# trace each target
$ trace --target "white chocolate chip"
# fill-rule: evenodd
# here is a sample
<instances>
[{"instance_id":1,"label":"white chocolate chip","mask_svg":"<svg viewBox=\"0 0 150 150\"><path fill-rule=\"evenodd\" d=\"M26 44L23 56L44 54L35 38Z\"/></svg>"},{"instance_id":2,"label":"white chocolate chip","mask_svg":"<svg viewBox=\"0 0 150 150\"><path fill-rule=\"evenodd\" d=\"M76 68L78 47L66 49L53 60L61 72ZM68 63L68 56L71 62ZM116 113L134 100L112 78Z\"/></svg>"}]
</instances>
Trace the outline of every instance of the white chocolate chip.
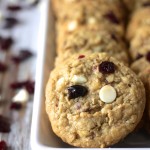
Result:
<instances>
[{"instance_id":1,"label":"white chocolate chip","mask_svg":"<svg viewBox=\"0 0 150 150\"><path fill-rule=\"evenodd\" d=\"M88 19L88 23L92 25L95 24L96 24L96 19L93 17L91 17Z\"/></svg>"},{"instance_id":2,"label":"white chocolate chip","mask_svg":"<svg viewBox=\"0 0 150 150\"><path fill-rule=\"evenodd\" d=\"M80 83L81 84L87 82L87 78L86 80L85 76L81 75L74 75L71 81L74 83Z\"/></svg>"},{"instance_id":3,"label":"white chocolate chip","mask_svg":"<svg viewBox=\"0 0 150 150\"><path fill-rule=\"evenodd\" d=\"M29 99L29 92L28 94L27 90L23 89L21 90L13 97L12 101L15 102L19 102L24 103L28 101Z\"/></svg>"},{"instance_id":4,"label":"white chocolate chip","mask_svg":"<svg viewBox=\"0 0 150 150\"><path fill-rule=\"evenodd\" d=\"M115 100L117 95L116 91L112 86L108 85L105 86L100 89L99 96L102 101L106 103L111 103Z\"/></svg>"},{"instance_id":5,"label":"white chocolate chip","mask_svg":"<svg viewBox=\"0 0 150 150\"><path fill-rule=\"evenodd\" d=\"M78 25L77 21L73 21L69 23L68 26L68 31L70 32L74 31L77 27Z\"/></svg>"},{"instance_id":6,"label":"white chocolate chip","mask_svg":"<svg viewBox=\"0 0 150 150\"><path fill-rule=\"evenodd\" d=\"M57 90L61 90L65 84L65 78L63 77L61 77L57 82L56 86Z\"/></svg>"}]
</instances>

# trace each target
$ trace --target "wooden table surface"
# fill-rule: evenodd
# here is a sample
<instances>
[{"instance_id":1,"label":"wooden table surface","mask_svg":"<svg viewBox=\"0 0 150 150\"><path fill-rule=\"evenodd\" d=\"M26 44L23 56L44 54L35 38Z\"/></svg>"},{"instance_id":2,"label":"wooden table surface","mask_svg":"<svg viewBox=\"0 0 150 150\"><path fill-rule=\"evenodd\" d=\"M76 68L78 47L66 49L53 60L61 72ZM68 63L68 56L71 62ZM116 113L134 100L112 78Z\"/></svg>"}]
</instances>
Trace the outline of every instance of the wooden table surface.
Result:
<instances>
[{"instance_id":1,"label":"wooden table surface","mask_svg":"<svg viewBox=\"0 0 150 150\"><path fill-rule=\"evenodd\" d=\"M8 65L8 69L9 70L4 73L0 73L0 115L7 117L11 120L11 131L8 133L0 133L0 141L5 140L9 148L7 149L16 150L30 150L30 134L31 124L32 112L33 100L33 96L30 96L30 99L22 109L18 111L16 110L12 110L11 111L10 106L12 99L12 97L18 92L11 89L10 86L11 83L17 81L23 81L28 79L35 80L36 57L36 52L37 48L36 46L38 29L39 27L39 19L40 13L38 5L34 7L29 9L25 9L18 12L10 13L6 11L6 7L8 3L6 0L1 0L0 3L0 14L1 12L5 15L12 17L18 17L21 22L22 23L15 27L14 28L5 30L1 28L1 22L3 21L0 21L0 35L12 36L15 41L15 43L9 51L7 52L0 51L0 61L1 61ZM11 56L18 52L18 51L22 49L26 49L32 51L34 55L32 58L18 65L14 64L11 60Z\"/></svg>"}]
</instances>

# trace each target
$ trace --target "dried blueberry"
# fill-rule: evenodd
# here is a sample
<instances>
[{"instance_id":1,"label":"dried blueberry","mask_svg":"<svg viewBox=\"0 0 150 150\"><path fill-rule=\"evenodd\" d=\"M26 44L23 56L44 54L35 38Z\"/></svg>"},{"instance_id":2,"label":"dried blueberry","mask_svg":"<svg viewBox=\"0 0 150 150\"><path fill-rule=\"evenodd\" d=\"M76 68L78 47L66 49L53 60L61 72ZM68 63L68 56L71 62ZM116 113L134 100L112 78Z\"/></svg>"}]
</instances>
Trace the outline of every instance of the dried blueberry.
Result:
<instances>
[{"instance_id":1,"label":"dried blueberry","mask_svg":"<svg viewBox=\"0 0 150 150\"><path fill-rule=\"evenodd\" d=\"M10 120L7 118L0 115L0 132L5 133L11 132L10 131Z\"/></svg>"},{"instance_id":2,"label":"dried blueberry","mask_svg":"<svg viewBox=\"0 0 150 150\"><path fill-rule=\"evenodd\" d=\"M22 104L18 102L12 102L10 106L10 109L16 110L20 110L22 108Z\"/></svg>"},{"instance_id":3,"label":"dried blueberry","mask_svg":"<svg viewBox=\"0 0 150 150\"><path fill-rule=\"evenodd\" d=\"M68 93L69 97L67 98L72 99L74 99L80 97L84 97L86 94L87 96L88 90L86 87L79 85L74 85L69 87L68 88Z\"/></svg>"},{"instance_id":4,"label":"dried blueberry","mask_svg":"<svg viewBox=\"0 0 150 150\"><path fill-rule=\"evenodd\" d=\"M138 60L144 56L141 54L137 54L136 59L134 60Z\"/></svg>"},{"instance_id":5,"label":"dried blueberry","mask_svg":"<svg viewBox=\"0 0 150 150\"><path fill-rule=\"evenodd\" d=\"M81 55L77 58L80 59L81 59L85 57L85 55Z\"/></svg>"},{"instance_id":6,"label":"dried blueberry","mask_svg":"<svg viewBox=\"0 0 150 150\"><path fill-rule=\"evenodd\" d=\"M23 9L21 6L17 5L8 5L7 8L7 10L14 12L19 11Z\"/></svg>"},{"instance_id":7,"label":"dried blueberry","mask_svg":"<svg viewBox=\"0 0 150 150\"><path fill-rule=\"evenodd\" d=\"M14 40L10 37L6 38L2 38L1 36L0 41L0 50L5 51L9 50L12 45L14 42Z\"/></svg>"},{"instance_id":8,"label":"dried blueberry","mask_svg":"<svg viewBox=\"0 0 150 150\"><path fill-rule=\"evenodd\" d=\"M31 52L28 50L21 50L18 56L14 56L12 57L12 61L17 64L22 62L28 59L32 56L33 56L32 52Z\"/></svg>"},{"instance_id":9,"label":"dried blueberry","mask_svg":"<svg viewBox=\"0 0 150 150\"><path fill-rule=\"evenodd\" d=\"M102 62L99 66L99 72L103 73L104 74L110 74L115 72L116 67L114 63L113 62L106 61Z\"/></svg>"},{"instance_id":10,"label":"dried blueberry","mask_svg":"<svg viewBox=\"0 0 150 150\"><path fill-rule=\"evenodd\" d=\"M0 62L0 72L5 72L7 69L7 67L4 63Z\"/></svg>"},{"instance_id":11,"label":"dried blueberry","mask_svg":"<svg viewBox=\"0 0 150 150\"><path fill-rule=\"evenodd\" d=\"M147 61L149 61L150 63L150 52L148 52L146 56Z\"/></svg>"},{"instance_id":12,"label":"dried blueberry","mask_svg":"<svg viewBox=\"0 0 150 150\"><path fill-rule=\"evenodd\" d=\"M115 24L119 24L120 22L113 12L112 11L108 13L103 16L108 19L110 21Z\"/></svg>"},{"instance_id":13,"label":"dried blueberry","mask_svg":"<svg viewBox=\"0 0 150 150\"><path fill-rule=\"evenodd\" d=\"M7 145L5 141L0 141L0 150L7 150Z\"/></svg>"}]
</instances>

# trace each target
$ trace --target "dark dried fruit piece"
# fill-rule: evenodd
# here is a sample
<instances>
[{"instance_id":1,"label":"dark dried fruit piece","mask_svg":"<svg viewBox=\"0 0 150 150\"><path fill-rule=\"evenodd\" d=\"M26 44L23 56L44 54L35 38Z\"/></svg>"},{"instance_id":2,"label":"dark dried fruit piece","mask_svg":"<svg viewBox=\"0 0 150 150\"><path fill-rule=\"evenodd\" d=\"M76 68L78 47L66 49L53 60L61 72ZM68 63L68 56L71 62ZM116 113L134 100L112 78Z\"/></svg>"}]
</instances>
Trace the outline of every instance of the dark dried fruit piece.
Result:
<instances>
[{"instance_id":1,"label":"dark dried fruit piece","mask_svg":"<svg viewBox=\"0 0 150 150\"><path fill-rule=\"evenodd\" d=\"M114 63L113 62L106 61L102 62L99 66L99 72L103 73L104 74L110 74L115 72L116 67Z\"/></svg>"},{"instance_id":2,"label":"dark dried fruit piece","mask_svg":"<svg viewBox=\"0 0 150 150\"><path fill-rule=\"evenodd\" d=\"M147 61L149 61L150 63L150 52L148 52L146 56Z\"/></svg>"},{"instance_id":3,"label":"dark dried fruit piece","mask_svg":"<svg viewBox=\"0 0 150 150\"><path fill-rule=\"evenodd\" d=\"M10 109L16 110L20 110L22 108L22 104L18 102L12 102L10 106Z\"/></svg>"},{"instance_id":4,"label":"dark dried fruit piece","mask_svg":"<svg viewBox=\"0 0 150 150\"><path fill-rule=\"evenodd\" d=\"M3 72L5 72L7 69L7 67L4 63L0 62L0 73Z\"/></svg>"},{"instance_id":5,"label":"dark dried fruit piece","mask_svg":"<svg viewBox=\"0 0 150 150\"><path fill-rule=\"evenodd\" d=\"M20 23L19 20L13 17L7 17L3 20L5 21L4 24L4 28L6 29L10 29L19 24Z\"/></svg>"},{"instance_id":6,"label":"dark dried fruit piece","mask_svg":"<svg viewBox=\"0 0 150 150\"><path fill-rule=\"evenodd\" d=\"M11 84L10 83L10 87L14 90L20 89L21 88L25 88L29 93L30 94L34 94L34 92L35 82L33 81L28 80L26 81L19 82L15 82Z\"/></svg>"},{"instance_id":7,"label":"dark dried fruit piece","mask_svg":"<svg viewBox=\"0 0 150 150\"><path fill-rule=\"evenodd\" d=\"M118 41L117 37L113 34L111 34L111 38L115 41L118 42Z\"/></svg>"},{"instance_id":8,"label":"dark dried fruit piece","mask_svg":"<svg viewBox=\"0 0 150 150\"><path fill-rule=\"evenodd\" d=\"M143 55L139 54L137 54L137 56L135 60L137 60L143 57Z\"/></svg>"},{"instance_id":9,"label":"dark dried fruit piece","mask_svg":"<svg viewBox=\"0 0 150 150\"><path fill-rule=\"evenodd\" d=\"M10 120L8 118L4 117L1 115L0 116L0 132L5 133L11 132L10 131Z\"/></svg>"},{"instance_id":10,"label":"dark dried fruit piece","mask_svg":"<svg viewBox=\"0 0 150 150\"><path fill-rule=\"evenodd\" d=\"M32 52L31 52L28 50L21 50L18 56L14 56L12 57L12 61L17 64L22 62L28 59L32 56L33 56Z\"/></svg>"},{"instance_id":11,"label":"dark dried fruit piece","mask_svg":"<svg viewBox=\"0 0 150 150\"><path fill-rule=\"evenodd\" d=\"M7 10L14 12L19 11L23 9L21 6L17 5L8 5L7 8Z\"/></svg>"},{"instance_id":12,"label":"dark dried fruit piece","mask_svg":"<svg viewBox=\"0 0 150 150\"><path fill-rule=\"evenodd\" d=\"M0 150L7 150L7 145L5 141L0 141Z\"/></svg>"},{"instance_id":13,"label":"dark dried fruit piece","mask_svg":"<svg viewBox=\"0 0 150 150\"><path fill-rule=\"evenodd\" d=\"M2 38L1 36L0 41L0 50L5 51L9 50L12 45L14 42L14 40L10 37L6 38Z\"/></svg>"},{"instance_id":14,"label":"dark dried fruit piece","mask_svg":"<svg viewBox=\"0 0 150 150\"><path fill-rule=\"evenodd\" d=\"M111 22L115 24L120 24L120 22L113 12L112 11L104 15L105 19L106 18Z\"/></svg>"},{"instance_id":15,"label":"dark dried fruit piece","mask_svg":"<svg viewBox=\"0 0 150 150\"><path fill-rule=\"evenodd\" d=\"M81 59L85 57L85 55L81 55L77 58L80 59Z\"/></svg>"},{"instance_id":16,"label":"dark dried fruit piece","mask_svg":"<svg viewBox=\"0 0 150 150\"><path fill-rule=\"evenodd\" d=\"M68 87L68 93L69 97L67 98L72 99L74 99L80 97L84 97L86 94L87 96L88 90L86 87L79 85L74 85L70 87Z\"/></svg>"},{"instance_id":17,"label":"dark dried fruit piece","mask_svg":"<svg viewBox=\"0 0 150 150\"><path fill-rule=\"evenodd\" d=\"M150 2L146 2L141 5L144 7L149 7L150 6Z\"/></svg>"}]
</instances>

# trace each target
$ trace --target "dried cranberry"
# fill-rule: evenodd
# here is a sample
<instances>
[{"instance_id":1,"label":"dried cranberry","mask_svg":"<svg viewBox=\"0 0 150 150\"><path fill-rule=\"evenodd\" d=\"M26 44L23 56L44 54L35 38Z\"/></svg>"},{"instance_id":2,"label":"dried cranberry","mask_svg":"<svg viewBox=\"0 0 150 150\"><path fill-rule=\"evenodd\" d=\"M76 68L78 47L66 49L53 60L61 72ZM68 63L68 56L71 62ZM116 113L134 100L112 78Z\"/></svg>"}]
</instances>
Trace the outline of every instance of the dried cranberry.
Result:
<instances>
[{"instance_id":1,"label":"dried cranberry","mask_svg":"<svg viewBox=\"0 0 150 150\"><path fill-rule=\"evenodd\" d=\"M144 7L149 7L150 6L150 2L146 2L141 5Z\"/></svg>"},{"instance_id":2,"label":"dried cranberry","mask_svg":"<svg viewBox=\"0 0 150 150\"><path fill-rule=\"evenodd\" d=\"M7 118L0 115L0 132L6 133L10 132L10 120Z\"/></svg>"},{"instance_id":3,"label":"dried cranberry","mask_svg":"<svg viewBox=\"0 0 150 150\"><path fill-rule=\"evenodd\" d=\"M118 42L118 41L117 37L113 34L111 34L111 38L115 41Z\"/></svg>"},{"instance_id":4,"label":"dried cranberry","mask_svg":"<svg viewBox=\"0 0 150 150\"><path fill-rule=\"evenodd\" d=\"M20 110L22 108L22 104L18 102L12 102L10 106L10 109L16 110Z\"/></svg>"},{"instance_id":5,"label":"dried cranberry","mask_svg":"<svg viewBox=\"0 0 150 150\"><path fill-rule=\"evenodd\" d=\"M7 150L7 145L5 141L0 141L0 150Z\"/></svg>"},{"instance_id":6,"label":"dried cranberry","mask_svg":"<svg viewBox=\"0 0 150 150\"><path fill-rule=\"evenodd\" d=\"M34 94L34 92L35 82L33 81L31 81L27 83L25 87L26 89L29 93L30 94Z\"/></svg>"},{"instance_id":7,"label":"dried cranberry","mask_svg":"<svg viewBox=\"0 0 150 150\"><path fill-rule=\"evenodd\" d=\"M17 5L8 5L7 8L7 10L14 12L19 11L23 9L21 6Z\"/></svg>"},{"instance_id":8,"label":"dried cranberry","mask_svg":"<svg viewBox=\"0 0 150 150\"><path fill-rule=\"evenodd\" d=\"M10 49L10 48L14 42L14 40L10 37L6 38L2 38L1 36L0 41L0 50L6 51Z\"/></svg>"},{"instance_id":9,"label":"dried cranberry","mask_svg":"<svg viewBox=\"0 0 150 150\"><path fill-rule=\"evenodd\" d=\"M16 82L13 83L9 86L14 90L19 89L24 87L29 93L30 94L34 94L34 90L35 82L34 81L26 80L28 81Z\"/></svg>"},{"instance_id":10,"label":"dried cranberry","mask_svg":"<svg viewBox=\"0 0 150 150\"><path fill-rule=\"evenodd\" d=\"M85 55L81 55L77 58L80 59L81 59L85 57Z\"/></svg>"},{"instance_id":11,"label":"dried cranberry","mask_svg":"<svg viewBox=\"0 0 150 150\"><path fill-rule=\"evenodd\" d=\"M0 72L5 72L7 70L7 66L1 62L0 63Z\"/></svg>"},{"instance_id":12,"label":"dried cranberry","mask_svg":"<svg viewBox=\"0 0 150 150\"><path fill-rule=\"evenodd\" d=\"M3 20L5 21L4 24L4 28L6 29L10 29L19 24L20 23L19 20L13 17L7 17Z\"/></svg>"},{"instance_id":13,"label":"dried cranberry","mask_svg":"<svg viewBox=\"0 0 150 150\"><path fill-rule=\"evenodd\" d=\"M110 19L108 20L115 24L119 24L120 22L113 12L112 11L108 13L103 16L108 19Z\"/></svg>"},{"instance_id":14,"label":"dried cranberry","mask_svg":"<svg viewBox=\"0 0 150 150\"><path fill-rule=\"evenodd\" d=\"M134 60L138 60L144 56L140 54L137 54L136 59Z\"/></svg>"},{"instance_id":15,"label":"dried cranberry","mask_svg":"<svg viewBox=\"0 0 150 150\"><path fill-rule=\"evenodd\" d=\"M69 97L67 98L72 99L74 99L80 97L85 97L83 96L87 95L88 91L86 87L79 85L75 85L68 87L68 93Z\"/></svg>"},{"instance_id":16,"label":"dried cranberry","mask_svg":"<svg viewBox=\"0 0 150 150\"><path fill-rule=\"evenodd\" d=\"M102 62L99 66L99 71L104 74L110 74L115 72L115 68L116 68L115 64L113 62L106 61Z\"/></svg>"},{"instance_id":17,"label":"dried cranberry","mask_svg":"<svg viewBox=\"0 0 150 150\"><path fill-rule=\"evenodd\" d=\"M12 57L12 61L17 64L18 63L20 63L28 59L32 56L34 55L28 50L21 50L18 56L14 56Z\"/></svg>"},{"instance_id":18,"label":"dried cranberry","mask_svg":"<svg viewBox=\"0 0 150 150\"><path fill-rule=\"evenodd\" d=\"M146 56L147 61L149 61L150 63L150 52L148 52Z\"/></svg>"}]
</instances>

